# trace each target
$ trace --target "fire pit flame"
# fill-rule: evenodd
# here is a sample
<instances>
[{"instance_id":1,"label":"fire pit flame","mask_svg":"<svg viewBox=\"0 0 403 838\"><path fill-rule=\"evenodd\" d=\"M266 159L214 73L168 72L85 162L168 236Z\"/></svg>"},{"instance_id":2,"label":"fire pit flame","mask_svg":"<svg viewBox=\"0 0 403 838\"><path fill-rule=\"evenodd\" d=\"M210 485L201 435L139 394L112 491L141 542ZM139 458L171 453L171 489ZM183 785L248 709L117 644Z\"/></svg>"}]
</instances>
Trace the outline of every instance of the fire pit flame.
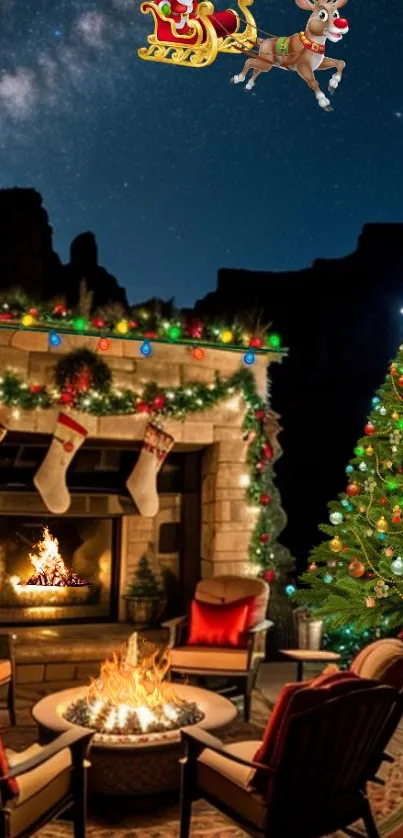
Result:
<instances>
[{"instance_id":1,"label":"fire pit flame","mask_svg":"<svg viewBox=\"0 0 403 838\"><path fill-rule=\"evenodd\" d=\"M68 570L65 565L62 557L59 552L59 545L58 540L51 535L48 527L44 527L42 539L36 546L37 550L37 554L29 554L29 558L36 572L25 582L18 581L18 585L27 586L58 587L78 587L91 586L90 582L82 580L73 570Z\"/></svg>"},{"instance_id":2,"label":"fire pit flame","mask_svg":"<svg viewBox=\"0 0 403 838\"><path fill-rule=\"evenodd\" d=\"M169 731L177 731L182 727L196 723L202 719L204 715L195 704L184 701L175 691L175 686L166 678L170 664L168 651L152 647L139 659L136 632L130 639L127 646L119 652L114 652L102 663L100 674L88 687L86 696L68 707L64 714L66 720L96 730L98 735L116 737L137 737L145 732L153 734Z\"/></svg>"}]
</instances>

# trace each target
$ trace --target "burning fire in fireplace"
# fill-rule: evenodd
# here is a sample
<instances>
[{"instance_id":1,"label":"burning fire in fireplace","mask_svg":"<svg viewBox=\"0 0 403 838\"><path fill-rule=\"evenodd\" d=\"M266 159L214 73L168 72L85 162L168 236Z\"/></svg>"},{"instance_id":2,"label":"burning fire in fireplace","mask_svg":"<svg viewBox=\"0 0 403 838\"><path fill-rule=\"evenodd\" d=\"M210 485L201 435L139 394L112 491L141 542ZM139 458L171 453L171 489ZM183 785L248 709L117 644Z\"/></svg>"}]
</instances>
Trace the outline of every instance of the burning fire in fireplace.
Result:
<instances>
[{"instance_id":1,"label":"burning fire in fireplace","mask_svg":"<svg viewBox=\"0 0 403 838\"><path fill-rule=\"evenodd\" d=\"M49 588L50 587L54 588L89 587L91 583L83 580L72 570L67 569L59 552L59 545L58 540L51 535L48 527L44 527L42 539L36 546L37 554L29 554L29 558L34 568L35 572L30 576L28 580L23 582L17 577L12 577L12 582L15 590L18 586L36 586Z\"/></svg>"},{"instance_id":2,"label":"burning fire in fireplace","mask_svg":"<svg viewBox=\"0 0 403 838\"><path fill-rule=\"evenodd\" d=\"M175 692L175 686L166 679L169 667L169 656L167 652L151 646L139 658L137 633L131 636L127 645L119 653L115 652L102 664L99 677L91 682L86 695L70 705L63 714L66 721L96 730L99 740L106 739L114 741L118 737L130 741L144 734L155 734L178 730L182 727L195 724L205 717L196 704L184 701Z\"/></svg>"}]
</instances>

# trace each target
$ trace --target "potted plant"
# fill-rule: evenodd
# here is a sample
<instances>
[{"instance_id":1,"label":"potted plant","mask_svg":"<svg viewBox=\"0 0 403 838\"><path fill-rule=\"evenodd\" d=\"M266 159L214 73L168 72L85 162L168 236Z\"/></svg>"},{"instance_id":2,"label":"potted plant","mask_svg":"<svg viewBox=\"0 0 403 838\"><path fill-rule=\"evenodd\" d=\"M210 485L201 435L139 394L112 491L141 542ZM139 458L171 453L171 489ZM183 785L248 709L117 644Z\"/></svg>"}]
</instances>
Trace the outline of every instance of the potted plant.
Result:
<instances>
[{"instance_id":1,"label":"potted plant","mask_svg":"<svg viewBox=\"0 0 403 838\"><path fill-rule=\"evenodd\" d=\"M128 587L125 597L126 603L126 620L140 628L146 628L155 625L163 610L165 605L163 590L158 581L156 576L151 567L149 560L146 555L142 555L132 580Z\"/></svg>"}]
</instances>

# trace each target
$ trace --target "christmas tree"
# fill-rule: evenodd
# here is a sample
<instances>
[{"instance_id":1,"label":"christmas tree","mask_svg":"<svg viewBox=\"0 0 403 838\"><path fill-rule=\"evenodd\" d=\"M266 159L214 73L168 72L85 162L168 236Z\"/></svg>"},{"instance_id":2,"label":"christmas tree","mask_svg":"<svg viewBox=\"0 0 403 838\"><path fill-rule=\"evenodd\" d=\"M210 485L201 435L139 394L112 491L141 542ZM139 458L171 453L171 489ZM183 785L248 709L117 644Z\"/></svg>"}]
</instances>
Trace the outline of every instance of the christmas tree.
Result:
<instances>
[{"instance_id":1,"label":"christmas tree","mask_svg":"<svg viewBox=\"0 0 403 838\"><path fill-rule=\"evenodd\" d=\"M309 569L301 578L304 588L298 592L295 599L311 608L316 616L324 618L328 635L328 645L343 651L353 652L376 636L397 634L403 623L403 344L395 360L391 364L384 383L372 400L372 409L364 429L364 434L354 449L354 455L346 469L347 477L346 489L337 500L329 504L329 523L319 527L328 538L311 551Z\"/></svg>"},{"instance_id":2,"label":"christmas tree","mask_svg":"<svg viewBox=\"0 0 403 838\"><path fill-rule=\"evenodd\" d=\"M134 577L127 591L127 596L134 598L140 598L145 597L158 599L161 595L161 588L151 567L147 556L143 555L140 559L134 575Z\"/></svg>"}]
</instances>

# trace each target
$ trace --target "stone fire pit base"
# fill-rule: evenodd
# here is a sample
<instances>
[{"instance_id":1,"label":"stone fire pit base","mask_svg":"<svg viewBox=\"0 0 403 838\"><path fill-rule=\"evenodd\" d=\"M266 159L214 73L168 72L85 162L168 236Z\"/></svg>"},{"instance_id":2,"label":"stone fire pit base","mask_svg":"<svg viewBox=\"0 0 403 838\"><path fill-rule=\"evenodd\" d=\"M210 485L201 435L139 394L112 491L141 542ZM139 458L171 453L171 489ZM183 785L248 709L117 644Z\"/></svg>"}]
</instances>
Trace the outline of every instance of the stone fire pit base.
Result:
<instances>
[{"instance_id":1,"label":"stone fire pit base","mask_svg":"<svg viewBox=\"0 0 403 838\"><path fill-rule=\"evenodd\" d=\"M119 741L117 737L110 741L99 741L100 737L94 736L89 759L91 764L88 774L88 788L91 793L114 795L145 795L177 791L180 784L180 767L179 760L182 754L182 747L179 732L164 734L150 734L131 742ZM60 734L76 726L63 718L63 713L71 703L86 694L86 687L77 687L52 694L39 701L33 709L33 717L38 726L40 742L44 744L54 739ZM189 702L195 702L204 714L203 719L195 726L210 731L218 732L226 727L235 719L237 712L235 705L227 699L210 691L192 686L177 684L175 689L179 696Z\"/></svg>"}]
</instances>

